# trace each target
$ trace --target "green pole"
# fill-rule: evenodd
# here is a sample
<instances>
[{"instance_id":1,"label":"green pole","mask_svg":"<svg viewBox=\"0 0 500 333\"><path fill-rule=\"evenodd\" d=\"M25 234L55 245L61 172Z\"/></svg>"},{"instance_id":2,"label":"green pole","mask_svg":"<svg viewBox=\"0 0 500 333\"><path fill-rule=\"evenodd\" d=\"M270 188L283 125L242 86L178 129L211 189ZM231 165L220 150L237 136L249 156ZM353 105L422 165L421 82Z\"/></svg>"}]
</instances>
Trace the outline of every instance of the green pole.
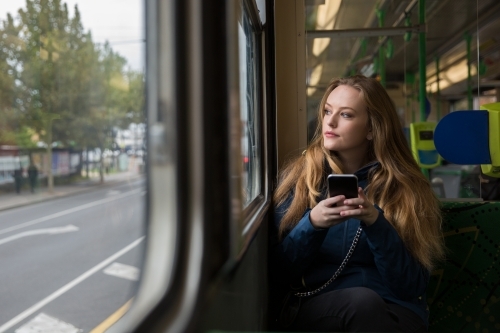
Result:
<instances>
[{"instance_id":1,"label":"green pole","mask_svg":"<svg viewBox=\"0 0 500 333\"><path fill-rule=\"evenodd\" d=\"M419 32L419 93L420 115L420 121L424 122L426 120L425 111L426 85L426 47L425 32ZM425 0L419 0L419 22L420 26L425 25Z\"/></svg>"},{"instance_id":2,"label":"green pole","mask_svg":"<svg viewBox=\"0 0 500 333\"><path fill-rule=\"evenodd\" d=\"M467 74L468 72L467 81L467 95L468 109L471 110L473 109L472 89L471 76L471 36L468 32L465 36L467 48Z\"/></svg>"},{"instance_id":3,"label":"green pole","mask_svg":"<svg viewBox=\"0 0 500 333\"><path fill-rule=\"evenodd\" d=\"M411 98L412 104L412 122L416 122L416 109L415 105L417 100L418 100L417 88L416 73L413 73L413 75L412 92Z\"/></svg>"},{"instance_id":4,"label":"green pole","mask_svg":"<svg viewBox=\"0 0 500 333\"><path fill-rule=\"evenodd\" d=\"M412 108L411 112L412 118L412 123L416 122L416 114L415 105L416 97L417 96L413 95L414 94L413 92L411 98L412 102Z\"/></svg>"},{"instance_id":5,"label":"green pole","mask_svg":"<svg viewBox=\"0 0 500 333\"><path fill-rule=\"evenodd\" d=\"M423 122L426 120L425 110L426 88L426 47L425 32L419 32L419 97L420 117L420 121ZM425 0L419 0L419 22L420 26L425 25ZM425 168L421 168L422 173L429 179L429 170Z\"/></svg>"},{"instance_id":6,"label":"green pole","mask_svg":"<svg viewBox=\"0 0 500 333\"><path fill-rule=\"evenodd\" d=\"M379 48L379 66L380 82L385 89L386 85L386 73L385 58L386 56L385 51L385 47L382 43ZM385 11L383 10L377 9L378 23L379 27L383 27L384 26L385 16ZM381 40L384 37L380 37Z\"/></svg>"},{"instance_id":7,"label":"green pole","mask_svg":"<svg viewBox=\"0 0 500 333\"><path fill-rule=\"evenodd\" d=\"M439 61L439 57L436 56L435 61L436 59L436 74L437 82L436 101L436 107L437 105L436 112L437 110L436 120L439 121L441 117L441 110L440 91L440 78L439 73L440 75Z\"/></svg>"}]
</instances>

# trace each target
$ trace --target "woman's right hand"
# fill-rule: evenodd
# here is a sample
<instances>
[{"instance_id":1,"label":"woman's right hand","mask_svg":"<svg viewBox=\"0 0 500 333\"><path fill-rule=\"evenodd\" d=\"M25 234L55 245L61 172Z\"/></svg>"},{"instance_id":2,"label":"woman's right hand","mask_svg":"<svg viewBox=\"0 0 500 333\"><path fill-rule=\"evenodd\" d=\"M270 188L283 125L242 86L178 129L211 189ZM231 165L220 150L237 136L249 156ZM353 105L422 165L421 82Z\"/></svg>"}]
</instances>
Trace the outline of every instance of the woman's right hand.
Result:
<instances>
[{"instance_id":1,"label":"woman's right hand","mask_svg":"<svg viewBox=\"0 0 500 333\"><path fill-rule=\"evenodd\" d=\"M329 228L345 221L350 217L340 216L340 212L347 210L350 210L357 207L342 205L345 199L345 195L339 195L334 197L328 198L319 202L312 210L310 214L310 220L312 225L316 228Z\"/></svg>"}]
</instances>

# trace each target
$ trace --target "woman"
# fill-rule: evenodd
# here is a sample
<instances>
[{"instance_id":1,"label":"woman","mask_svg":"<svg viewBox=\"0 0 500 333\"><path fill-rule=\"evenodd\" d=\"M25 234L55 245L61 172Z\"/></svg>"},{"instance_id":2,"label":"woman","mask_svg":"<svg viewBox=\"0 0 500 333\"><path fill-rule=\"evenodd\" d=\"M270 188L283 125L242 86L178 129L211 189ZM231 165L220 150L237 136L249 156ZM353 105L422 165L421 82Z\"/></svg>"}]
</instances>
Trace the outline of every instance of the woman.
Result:
<instances>
[{"instance_id":1,"label":"woman","mask_svg":"<svg viewBox=\"0 0 500 333\"><path fill-rule=\"evenodd\" d=\"M425 295L430 273L436 263L443 258L444 249L440 227L441 221L439 203L427 180L421 172L409 149L393 104L385 89L374 79L358 76L332 80L321 102L315 136L305 152L282 171L274 197L276 243L273 247L274 265L281 273L280 284L305 291L313 291L313 295L301 298L301 305L289 330L319 331L406 332L427 331L428 317ZM356 175L359 183L358 198L346 199L343 195L327 197L326 177L331 173ZM337 272L338 276L330 283L324 284ZM339 267L345 258L348 263L343 267ZM359 240L353 242L359 228ZM353 254L346 258L350 248Z\"/></svg>"}]
</instances>

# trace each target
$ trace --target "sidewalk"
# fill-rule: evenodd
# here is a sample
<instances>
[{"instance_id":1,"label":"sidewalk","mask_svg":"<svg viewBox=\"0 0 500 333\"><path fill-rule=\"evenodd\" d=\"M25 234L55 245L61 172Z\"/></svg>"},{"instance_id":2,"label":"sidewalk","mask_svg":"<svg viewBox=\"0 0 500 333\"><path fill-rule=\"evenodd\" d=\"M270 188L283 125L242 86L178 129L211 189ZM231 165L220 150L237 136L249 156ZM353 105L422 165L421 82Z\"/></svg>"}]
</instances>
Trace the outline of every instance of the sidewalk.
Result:
<instances>
[{"instance_id":1,"label":"sidewalk","mask_svg":"<svg viewBox=\"0 0 500 333\"><path fill-rule=\"evenodd\" d=\"M25 189L19 194L12 192L0 194L0 211L12 208L18 207L35 203L54 199L66 196L93 190L100 187L113 185L118 183L132 181L142 177L145 175L134 172L127 171L104 176L104 183L99 183L99 177L94 177L82 180L78 182L66 185L61 185L55 186L52 194L47 191L49 190L45 187L41 189L39 188L33 193L26 189Z\"/></svg>"}]
</instances>

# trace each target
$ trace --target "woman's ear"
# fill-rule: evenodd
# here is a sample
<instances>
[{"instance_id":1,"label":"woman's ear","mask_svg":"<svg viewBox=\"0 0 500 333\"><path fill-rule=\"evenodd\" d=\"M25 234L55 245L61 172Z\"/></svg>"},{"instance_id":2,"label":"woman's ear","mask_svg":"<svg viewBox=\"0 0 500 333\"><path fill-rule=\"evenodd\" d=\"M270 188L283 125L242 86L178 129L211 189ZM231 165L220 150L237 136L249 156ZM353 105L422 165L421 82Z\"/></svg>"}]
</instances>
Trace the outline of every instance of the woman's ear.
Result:
<instances>
[{"instance_id":1,"label":"woman's ear","mask_svg":"<svg viewBox=\"0 0 500 333\"><path fill-rule=\"evenodd\" d=\"M370 131L367 135L367 140L372 140L373 138L372 132Z\"/></svg>"}]
</instances>

